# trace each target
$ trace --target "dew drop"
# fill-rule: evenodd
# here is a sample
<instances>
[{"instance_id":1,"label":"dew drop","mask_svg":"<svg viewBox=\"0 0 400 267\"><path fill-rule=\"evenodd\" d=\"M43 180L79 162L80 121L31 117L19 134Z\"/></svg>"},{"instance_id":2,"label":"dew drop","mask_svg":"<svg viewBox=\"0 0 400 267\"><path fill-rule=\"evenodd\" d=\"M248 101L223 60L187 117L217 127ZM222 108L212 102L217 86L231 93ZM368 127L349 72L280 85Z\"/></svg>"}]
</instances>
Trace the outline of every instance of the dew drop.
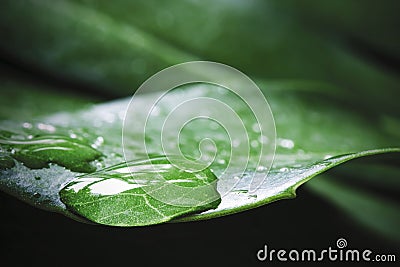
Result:
<instances>
[{"instance_id":1,"label":"dew drop","mask_svg":"<svg viewBox=\"0 0 400 267\"><path fill-rule=\"evenodd\" d=\"M96 168L100 169L101 167L102 169L103 165L101 162L98 162L94 165L96 165Z\"/></svg>"},{"instance_id":2,"label":"dew drop","mask_svg":"<svg viewBox=\"0 0 400 267\"><path fill-rule=\"evenodd\" d=\"M294 147L294 142L292 140L288 139L280 139L279 141L279 145L284 148L291 149Z\"/></svg>"},{"instance_id":3,"label":"dew drop","mask_svg":"<svg viewBox=\"0 0 400 267\"><path fill-rule=\"evenodd\" d=\"M251 141L251 145L253 148L258 147L259 143L257 142L259 141L253 140Z\"/></svg>"},{"instance_id":4,"label":"dew drop","mask_svg":"<svg viewBox=\"0 0 400 267\"><path fill-rule=\"evenodd\" d=\"M38 198L42 197L41 196L40 193L35 193L34 192L33 197Z\"/></svg>"},{"instance_id":5,"label":"dew drop","mask_svg":"<svg viewBox=\"0 0 400 267\"><path fill-rule=\"evenodd\" d=\"M98 136L100 137L97 137L95 141L92 145L93 148L97 148L103 144L104 142L104 138L102 136Z\"/></svg>"},{"instance_id":6,"label":"dew drop","mask_svg":"<svg viewBox=\"0 0 400 267\"><path fill-rule=\"evenodd\" d=\"M32 128L32 124L27 122L23 123L22 127L23 125L23 128L30 129Z\"/></svg>"},{"instance_id":7,"label":"dew drop","mask_svg":"<svg viewBox=\"0 0 400 267\"><path fill-rule=\"evenodd\" d=\"M240 144L241 143L240 140L235 139L234 141L233 139L232 146L234 147L238 147Z\"/></svg>"},{"instance_id":8,"label":"dew drop","mask_svg":"<svg viewBox=\"0 0 400 267\"><path fill-rule=\"evenodd\" d=\"M261 166L258 166L256 170L259 172L265 171L267 169L265 167L260 165Z\"/></svg>"},{"instance_id":9,"label":"dew drop","mask_svg":"<svg viewBox=\"0 0 400 267\"><path fill-rule=\"evenodd\" d=\"M261 132L260 131L260 125L257 123L256 123L252 125L252 130L257 133Z\"/></svg>"},{"instance_id":10,"label":"dew drop","mask_svg":"<svg viewBox=\"0 0 400 267\"><path fill-rule=\"evenodd\" d=\"M281 168L278 170L281 172L287 172L289 169L285 167Z\"/></svg>"},{"instance_id":11,"label":"dew drop","mask_svg":"<svg viewBox=\"0 0 400 267\"><path fill-rule=\"evenodd\" d=\"M54 126L47 124L42 123L38 123L37 125L38 129L52 133L56 131L56 128Z\"/></svg>"},{"instance_id":12,"label":"dew drop","mask_svg":"<svg viewBox=\"0 0 400 267\"><path fill-rule=\"evenodd\" d=\"M259 139L260 143L265 144L267 144L269 140L267 139L269 138L263 135L259 137Z\"/></svg>"},{"instance_id":13,"label":"dew drop","mask_svg":"<svg viewBox=\"0 0 400 267\"><path fill-rule=\"evenodd\" d=\"M11 156L22 163L27 167L34 169L38 169L46 167L53 163L63 166L73 171L82 172L92 172L94 168L90 162L102 156L100 152L94 149L89 146L69 138L69 136L64 137L57 135L55 136L46 134L46 135L32 137L31 139L18 137L0 138L0 144L9 150Z\"/></svg>"},{"instance_id":14,"label":"dew drop","mask_svg":"<svg viewBox=\"0 0 400 267\"><path fill-rule=\"evenodd\" d=\"M223 159L219 159L217 162L220 164L224 164L227 162Z\"/></svg>"}]
</instances>

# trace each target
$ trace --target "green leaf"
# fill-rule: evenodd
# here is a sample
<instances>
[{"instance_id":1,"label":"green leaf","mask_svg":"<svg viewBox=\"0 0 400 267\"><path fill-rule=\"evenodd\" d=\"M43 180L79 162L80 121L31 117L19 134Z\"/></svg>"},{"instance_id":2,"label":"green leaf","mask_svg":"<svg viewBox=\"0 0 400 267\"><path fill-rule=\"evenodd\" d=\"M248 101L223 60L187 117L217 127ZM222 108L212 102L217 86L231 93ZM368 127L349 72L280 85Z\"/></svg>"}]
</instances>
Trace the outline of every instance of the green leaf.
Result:
<instances>
[{"instance_id":1,"label":"green leaf","mask_svg":"<svg viewBox=\"0 0 400 267\"><path fill-rule=\"evenodd\" d=\"M400 80L395 73L385 72L375 64L357 53L343 41L348 32L323 27L323 34L317 31L314 25L331 18L345 27L354 27L351 31L375 40L386 46L396 47L395 34L385 32L387 28L397 29L397 25L370 22L370 16L376 9L373 4L361 4L354 1L346 1L344 10L337 4L317 2L309 6L315 16L323 16L311 24L303 21L303 16L310 17L303 7L299 8L297 4L283 4L279 1L252 1L248 3L215 2L211 0L198 2L192 1L175 1L164 3L157 1L124 1L117 3L109 1L59 1L55 4L45 1L8 1L3 1L0 11L0 24L3 29L0 33L2 50L14 60L40 69L52 76L61 76L74 80L90 82L102 90L106 88L116 96L129 95L148 77L165 67L190 60L205 59L222 62L236 67L250 76L265 79L302 79L327 82L347 91L348 100L371 109L399 114L398 104L393 95L397 95ZM378 10L383 14L397 10L385 4ZM361 26L367 24L374 28L375 36ZM374 21L382 22L381 16L377 16ZM376 88L385 88L384 94ZM342 14L349 11L339 18L335 13ZM198 11L194 17L192 10ZM30 45L25 46L28 38ZM353 12L361 16L354 17Z\"/></svg>"},{"instance_id":2,"label":"green leaf","mask_svg":"<svg viewBox=\"0 0 400 267\"><path fill-rule=\"evenodd\" d=\"M263 92L267 97L275 116L277 131L277 148L274 163L260 191L254 193L245 191L251 176L264 175L268 168L259 168L254 160L257 156L257 148L263 140L254 128L254 117L237 99L237 95L229 94L214 85L204 84L195 84L182 87L167 94L165 100L159 102L159 116L151 117L146 138L148 152L139 150L137 144L143 141L136 139L138 129L133 128L127 137L130 141L126 147L137 159L145 158L149 155L163 155L163 150L159 140L158 130L165 116L180 100L202 96L222 100L230 105L238 114L248 130L249 139L254 141L248 159L239 153L230 158L231 144L223 129L215 128L210 121L199 121L183 128L180 137L182 152L188 157L199 158L198 143L205 137L212 138L218 150L217 156L210 167L218 178L217 188L225 182L238 181L236 187L228 194L222 196L222 202L216 209L182 218L183 221L211 218L242 211L286 197L293 197L295 187L330 168L353 158L399 150L399 141L397 135L379 131L383 122L381 115L375 114L367 118L359 115L336 95L337 89L319 84L302 82L298 84L294 83L263 83ZM38 207L62 213L73 218L78 214L96 222L117 225L140 225L163 222L188 213L213 208L216 204L178 211L166 207L166 217L152 217L148 220L143 217L137 222L133 216L129 222L114 215L125 209L129 197L117 194L113 197L122 204L114 207L101 197L90 193L89 187L77 192L71 191L70 188L86 179L81 173L74 172L60 165L50 164L48 168L31 169L17 160L14 167L0 171L0 188ZM25 140L31 135L43 138L50 135L64 136L91 147L105 156L92 162L99 172L89 175L106 183L111 179L127 182L123 174L108 173L125 161L121 145L121 136L122 122L130 99L123 99L72 112L58 113L50 116L40 117L29 123L32 127L24 128L25 122L5 121L0 124L1 130L14 133L15 138ZM226 180L221 179L223 171L229 162L239 164L244 161L250 163L243 177L234 172L225 174ZM13 157L12 147L1 145L3 156ZM83 201L95 201L92 209L78 204ZM146 95L141 95L139 103L146 105L150 98ZM147 204L142 201L143 212L153 212ZM168 138L176 138L173 132L166 132ZM204 155L212 157L214 150L206 151ZM158 209L161 208L152 200L151 204ZM104 220L104 216L110 216L110 221ZM247 140L235 140L243 144ZM51 132L46 131L50 128L42 125L50 125ZM152 171L145 176L152 177ZM175 125L179 130L181 125ZM59 192L63 187L60 198Z\"/></svg>"},{"instance_id":3,"label":"green leaf","mask_svg":"<svg viewBox=\"0 0 400 267\"><path fill-rule=\"evenodd\" d=\"M183 215L202 211L217 207L220 202L220 197L216 189L216 176L207 169L200 172L190 172L190 166L185 170L178 169L164 157L133 162L125 163L87 175L81 176L66 185L60 192L61 200L74 212L97 223L116 226L134 226L149 225L169 221L174 218ZM151 197L155 194L166 195L170 203Z\"/></svg>"},{"instance_id":4,"label":"green leaf","mask_svg":"<svg viewBox=\"0 0 400 267\"><path fill-rule=\"evenodd\" d=\"M236 213L257 207L282 199L294 198L296 195L296 190L299 186L308 181L315 176L328 170L338 165L357 158L391 152L400 152L400 148L394 149L383 149L371 150L339 156L331 158L305 166L276 169L272 169L265 180L256 192L250 193L242 188L246 189L251 181L246 179L246 175L242 178L239 184L228 194L224 196L220 205L216 209L193 215L184 217L176 220L178 222L209 219ZM349 206L353 208L353 205L346 205L347 201L354 199L360 203L364 202L363 197L359 195L347 193L340 194L336 194L338 189L329 192L329 187L323 187L327 182L321 183L321 186L317 188L319 193L323 196L326 195L329 199L333 198L334 200L341 199L339 204L349 210ZM392 218L398 218L398 216L391 216L388 218L389 224L399 221L397 220L393 221ZM366 199L365 204L374 201ZM375 214L364 215L373 218ZM348 199L341 198L344 194ZM393 212L394 208L387 208ZM375 203L375 207L380 205ZM263 173L258 174L263 176Z\"/></svg>"}]
</instances>

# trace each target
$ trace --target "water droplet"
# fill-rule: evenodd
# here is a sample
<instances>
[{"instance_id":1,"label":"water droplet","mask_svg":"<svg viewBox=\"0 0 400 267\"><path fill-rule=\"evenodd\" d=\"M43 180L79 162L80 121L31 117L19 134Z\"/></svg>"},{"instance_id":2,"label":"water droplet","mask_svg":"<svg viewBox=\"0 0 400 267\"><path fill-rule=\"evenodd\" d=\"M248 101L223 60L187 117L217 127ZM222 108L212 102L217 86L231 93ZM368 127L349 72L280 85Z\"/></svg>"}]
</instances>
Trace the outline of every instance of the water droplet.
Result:
<instances>
[{"instance_id":1,"label":"water droplet","mask_svg":"<svg viewBox=\"0 0 400 267\"><path fill-rule=\"evenodd\" d=\"M257 142L259 141L253 140L251 141L251 145L253 148L258 147L259 143Z\"/></svg>"},{"instance_id":2,"label":"water droplet","mask_svg":"<svg viewBox=\"0 0 400 267\"><path fill-rule=\"evenodd\" d=\"M255 132L259 133L260 131L260 125L257 123L256 123L252 125L252 130Z\"/></svg>"},{"instance_id":3,"label":"water droplet","mask_svg":"<svg viewBox=\"0 0 400 267\"><path fill-rule=\"evenodd\" d=\"M227 162L223 159L219 159L217 162L220 164L224 164Z\"/></svg>"},{"instance_id":4,"label":"water droplet","mask_svg":"<svg viewBox=\"0 0 400 267\"><path fill-rule=\"evenodd\" d=\"M37 126L38 129L52 133L53 133L57 130L56 129L54 126L47 124L42 123L38 123Z\"/></svg>"},{"instance_id":5,"label":"water droplet","mask_svg":"<svg viewBox=\"0 0 400 267\"><path fill-rule=\"evenodd\" d=\"M259 165L261 166L258 166L256 170L259 172L265 171L266 169L266 167Z\"/></svg>"},{"instance_id":6,"label":"water droplet","mask_svg":"<svg viewBox=\"0 0 400 267\"><path fill-rule=\"evenodd\" d=\"M32 139L33 137L33 135L29 135L28 134L27 139Z\"/></svg>"},{"instance_id":7,"label":"water droplet","mask_svg":"<svg viewBox=\"0 0 400 267\"><path fill-rule=\"evenodd\" d=\"M288 139L279 139L278 141L280 146L284 148L291 149L294 147L294 142L292 140Z\"/></svg>"},{"instance_id":8,"label":"water droplet","mask_svg":"<svg viewBox=\"0 0 400 267\"><path fill-rule=\"evenodd\" d=\"M14 160L10 157L6 155L1 155L0 153L0 169L2 170L9 169L15 166L15 164Z\"/></svg>"},{"instance_id":9,"label":"water droplet","mask_svg":"<svg viewBox=\"0 0 400 267\"><path fill-rule=\"evenodd\" d=\"M23 123L22 127L23 125L23 128L30 129L32 128L32 124L27 122Z\"/></svg>"},{"instance_id":10,"label":"water droplet","mask_svg":"<svg viewBox=\"0 0 400 267\"><path fill-rule=\"evenodd\" d=\"M39 176L35 176L35 178L34 176L35 180L40 180L42 178Z\"/></svg>"},{"instance_id":11,"label":"water droplet","mask_svg":"<svg viewBox=\"0 0 400 267\"><path fill-rule=\"evenodd\" d=\"M144 191L157 199L162 200L163 204L170 203L186 205L187 202L194 201L196 206L201 201L210 198L214 198L218 199L219 195L216 190L216 182L217 178L208 168L197 171L198 165L193 170L193 164L179 158L161 156L157 156L150 159L126 162L121 163L90 174L80 176L63 186L60 193L62 201L67 204L71 204L71 199L75 204L76 196L81 196L87 198L100 198L104 196L117 195L124 192L132 190L140 198ZM177 202L183 194L181 189L173 191L177 186L180 188L187 187L187 192L194 193L193 188L200 189L199 194L193 194L193 199L189 193L181 202ZM110 200L110 205L113 205L113 200ZM198 196L202 198L197 200Z\"/></svg>"},{"instance_id":12,"label":"water droplet","mask_svg":"<svg viewBox=\"0 0 400 267\"><path fill-rule=\"evenodd\" d=\"M104 142L104 138L102 136L98 136L95 141L92 145L93 148L97 148L103 144Z\"/></svg>"},{"instance_id":13,"label":"water droplet","mask_svg":"<svg viewBox=\"0 0 400 267\"><path fill-rule=\"evenodd\" d=\"M323 159L326 160L324 159L328 159L332 157L332 155L328 155L330 154L326 155L325 155Z\"/></svg>"},{"instance_id":14,"label":"water droplet","mask_svg":"<svg viewBox=\"0 0 400 267\"><path fill-rule=\"evenodd\" d=\"M287 172L289 169L285 167L281 168L278 170L281 172Z\"/></svg>"},{"instance_id":15,"label":"water droplet","mask_svg":"<svg viewBox=\"0 0 400 267\"><path fill-rule=\"evenodd\" d=\"M263 135L259 137L259 139L260 143L265 144L267 144L269 140L268 137L267 137Z\"/></svg>"},{"instance_id":16,"label":"water droplet","mask_svg":"<svg viewBox=\"0 0 400 267\"><path fill-rule=\"evenodd\" d=\"M34 192L33 197L38 198L42 197L41 196L41 194L39 193L35 193Z\"/></svg>"},{"instance_id":17,"label":"water droplet","mask_svg":"<svg viewBox=\"0 0 400 267\"><path fill-rule=\"evenodd\" d=\"M78 137L77 136L75 133L72 133L68 136L71 136L69 137L74 139Z\"/></svg>"},{"instance_id":18,"label":"water droplet","mask_svg":"<svg viewBox=\"0 0 400 267\"><path fill-rule=\"evenodd\" d=\"M57 135L44 135L28 139L23 137L15 138L0 138L0 144L5 148L9 150L13 158L21 162L26 166L33 169L36 169L48 167L51 162L65 167L73 171L82 172L89 172L94 171L94 167L89 163L103 155L98 151L84 144L69 138Z\"/></svg>"},{"instance_id":19,"label":"water droplet","mask_svg":"<svg viewBox=\"0 0 400 267\"><path fill-rule=\"evenodd\" d=\"M241 143L240 140L235 139L235 140L232 141L232 146L234 147L238 147L240 144Z\"/></svg>"}]
</instances>

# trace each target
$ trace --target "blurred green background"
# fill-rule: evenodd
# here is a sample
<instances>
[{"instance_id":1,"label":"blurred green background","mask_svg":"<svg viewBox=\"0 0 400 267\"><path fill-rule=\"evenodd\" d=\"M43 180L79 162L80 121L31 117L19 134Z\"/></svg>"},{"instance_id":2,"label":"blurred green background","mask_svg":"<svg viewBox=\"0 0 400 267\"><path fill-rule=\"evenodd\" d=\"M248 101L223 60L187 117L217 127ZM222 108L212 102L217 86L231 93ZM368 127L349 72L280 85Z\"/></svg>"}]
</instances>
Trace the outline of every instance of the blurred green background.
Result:
<instances>
[{"instance_id":1,"label":"blurred green background","mask_svg":"<svg viewBox=\"0 0 400 267\"><path fill-rule=\"evenodd\" d=\"M354 110L367 116L378 113L387 118L386 129L400 136L399 84L400 56L399 15L400 5L398 1L308 1L230 1L226 0L144 1L6 1L0 2L0 119L22 120L34 116L75 109L85 105L132 95L138 86L157 71L174 64L194 60L209 60L228 64L242 71L261 85L266 82L284 82L301 88L301 84L312 82L331 85L340 90ZM357 161L337 168L299 189L297 200L279 202L241 214L204 222L155 226L146 228L120 229L84 225L58 215L40 211L1 193L1 203L3 214L1 236L6 248L2 253L10 263L22 260L19 256L24 254L32 262L47 263L73 260L76 255L84 254L85 258L82 262L101 263L122 261L160 263L170 261L200 264L216 261L223 263L244 264L256 263L255 253L266 243L274 248L325 248L333 245L338 237L346 237L350 246L357 248L370 248L382 253L398 253L399 238L391 236L384 228L400 226L399 220L388 222L387 218L399 218L389 211L398 211L399 177L399 155L387 155Z\"/></svg>"}]
</instances>

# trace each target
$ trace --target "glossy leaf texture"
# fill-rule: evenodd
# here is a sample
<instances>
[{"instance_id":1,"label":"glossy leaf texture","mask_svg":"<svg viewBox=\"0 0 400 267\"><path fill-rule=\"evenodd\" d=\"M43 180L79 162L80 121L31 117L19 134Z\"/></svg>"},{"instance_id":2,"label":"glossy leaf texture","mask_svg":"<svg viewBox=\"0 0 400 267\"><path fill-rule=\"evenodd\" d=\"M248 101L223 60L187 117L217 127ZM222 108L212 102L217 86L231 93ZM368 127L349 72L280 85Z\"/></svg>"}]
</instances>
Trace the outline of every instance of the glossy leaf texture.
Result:
<instances>
[{"instance_id":1,"label":"glossy leaf texture","mask_svg":"<svg viewBox=\"0 0 400 267\"><path fill-rule=\"evenodd\" d=\"M190 167L186 170L178 169L165 158L156 157L149 160L144 160L133 162L123 163L113 167L79 177L66 185L60 192L61 200L74 212L97 223L115 226L138 226L155 224L168 221L176 217L190 213L216 208L220 202L220 197L216 189L216 183L217 179L211 171L207 170L199 172L190 172ZM167 195L171 203L152 197L160 194ZM187 205L180 205L183 201Z\"/></svg>"},{"instance_id":2,"label":"glossy leaf texture","mask_svg":"<svg viewBox=\"0 0 400 267\"><path fill-rule=\"evenodd\" d=\"M391 131L376 131L384 128L385 119L379 114L366 118L357 114L350 108L346 108L341 99L334 95L333 88L322 84L304 83L262 83L262 89L269 101L275 116L277 131L277 148L274 164L262 188L257 194L244 191L248 182L247 175L237 176L235 172L226 175L227 179L238 182L236 186L229 194L222 196L222 203L217 207L213 205L194 210L189 208L183 212L166 208L166 216L151 216L136 222L132 214L130 223L116 216L119 212L126 211L127 196L116 194L115 206L101 200L102 196L90 195L90 184L83 184L85 189L81 192L74 193L67 189L85 179L80 173L73 172L55 164L50 164L49 168L31 169L16 160L15 167L1 171L0 185L2 189L26 201L44 209L57 211L72 217L77 214L95 222L113 225L141 225L163 222L185 214L212 208L217 209L179 219L182 221L206 219L234 213L259 206L278 199L292 197L297 186L314 176L330 168L353 158L387 152L398 151L398 137ZM63 112L26 122L3 121L1 125L2 130L19 134L14 138L26 138L30 135L46 136L50 134L77 139L105 155L92 163L102 173L101 169L114 168L124 161L121 143L121 131L123 118L129 99L124 99L94 106L74 112ZM181 140L186 156L196 157L198 152L190 146L197 146L200 137L208 136L215 142L220 158L211 167L218 178L228 161L223 155L229 155L229 142L221 132L209 130L210 124L198 123L182 132ZM182 96L195 97L200 95L208 97L225 98L226 103L235 103L232 97L212 85L202 84L195 84L186 86L169 94L160 108L160 114ZM163 154L159 143L151 141L158 135L150 129L148 133L149 153L156 155ZM147 157L143 152L135 150L135 143L141 141L135 139L135 130L132 129L131 144L127 147L139 158ZM247 112L239 112L245 124L252 128L254 122ZM261 175L267 171L250 166L246 174ZM96 177L103 181L115 179L115 175L108 175L106 171L104 176ZM79 203L86 201L96 201L92 209ZM143 199L143 211L155 212ZM5 156L10 156L10 150L2 148ZM157 125L162 117L155 117L153 123ZM148 96L144 95L140 98L145 105ZM249 131L250 139L257 132ZM241 155L233 155L240 161ZM58 193L63 187L61 198ZM123 174L118 179L124 181ZM45 130L52 129L51 134ZM26 128L27 123L32 126ZM105 220L106 215L110 220Z\"/></svg>"}]
</instances>

